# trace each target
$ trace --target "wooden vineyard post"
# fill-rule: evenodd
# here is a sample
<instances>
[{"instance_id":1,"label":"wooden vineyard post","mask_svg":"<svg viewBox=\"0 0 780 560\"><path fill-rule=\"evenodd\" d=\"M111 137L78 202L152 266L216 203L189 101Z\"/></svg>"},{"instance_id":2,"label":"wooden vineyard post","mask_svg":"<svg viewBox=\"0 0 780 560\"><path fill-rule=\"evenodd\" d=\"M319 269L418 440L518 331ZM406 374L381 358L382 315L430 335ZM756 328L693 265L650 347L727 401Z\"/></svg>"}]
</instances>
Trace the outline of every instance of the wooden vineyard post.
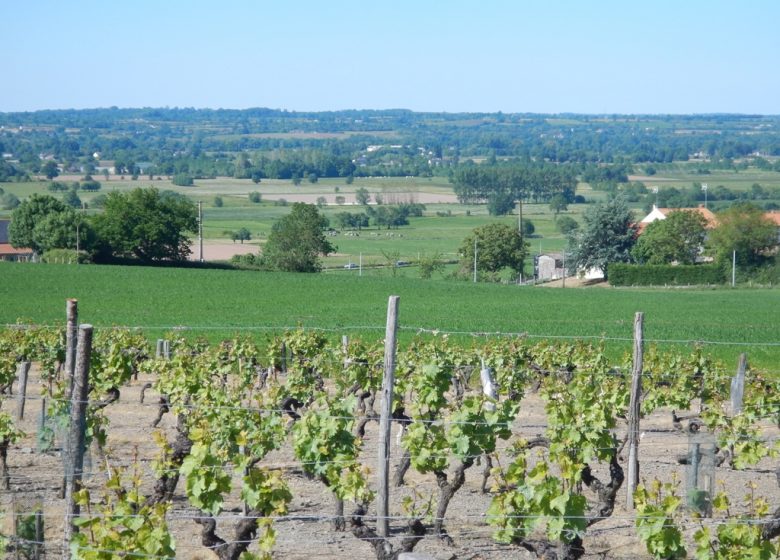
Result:
<instances>
[{"instance_id":1,"label":"wooden vineyard post","mask_svg":"<svg viewBox=\"0 0 780 560\"><path fill-rule=\"evenodd\" d=\"M29 371L32 363L28 361L23 362L20 362L17 368L19 384L17 399L17 420L19 421L23 420L24 414L26 395L27 384Z\"/></svg>"},{"instance_id":2,"label":"wooden vineyard post","mask_svg":"<svg viewBox=\"0 0 780 560\"><path fill-rule=\"evenodd\" d=\"M75 369L77 342L78 316L78 304L76 299L68 299L66 302L66 315L67 319L66 332L66 352L64 368L67 381L67 394L65 398L70 399L73 391L73 380Z\"/></svg>"},{"instance_id":3,"label":"wooden vineyard post","mask_svg":"<svg viewBox=\"0 0 780 560\"><path fill-rule=\"evenodd\" d=\"M731 382L730 396L731 402L731 410L732 416L741 413L744 391L744 384L747 365L747 357L745 353L741 353L739 359L737 371Z\"/></svg>"},{"instance_id":4,"label":"wooden vineyard post","mask_svg":"<svg viewBox=\"0 0 780 560\"><path fill-rule=\"evenodd\" d=\"M396 351L396 338L398 322L398 312L399 296L390 296L388 303L385 343L384 366L380 417L378 458L377 534L382 537L389 536L389 458L391 434L391 421Z\"/></svg>"},{"instance_id":5,"label":"wooden vineyard post","mask_svg":"<svg viewBox=\"0 0 780 560\"><path fill-rule=\"evenodd\" d=\"M635 315L634 329L633 366L629 409L628 414L628 470L626 508L630 511L634 506L633 495L638 485L639 471L638 451L639 437L639 425L641 398L641 380L643 365L643 313L638 311Z\"/></svg>"},{"instance_id":6,"label":"wooden vineyard post","mask_svg":"<svg viewBox=\"0 0 780 560\"><path fill-rule=\"evenodd\" d=\"M91 355L93 326L85 324L79 327L76 357L76 368L73 393L71 400L71 411L66 460L66 480L65 493L66 507L64 529L64 543L63 560L70 559L70 545L73 535L77 530L74 524L75 517L79 515L80 509L75 500L75 493L79 490L82 474L85 442L86 412L87 408L89 367Z\"/></svg>"},{"instance_id":7,"label":"wooden vineyard post","mask_svg":"<svg viewBox=\"0 0 780 560\"><path fill-rule=\"evenodd\" d=\"M350 364L349 355L349 338L347 335L343 335L341 339L342 348L344 359L343 363L343 367L346 371Z\"/></svg>"}]
</instances>

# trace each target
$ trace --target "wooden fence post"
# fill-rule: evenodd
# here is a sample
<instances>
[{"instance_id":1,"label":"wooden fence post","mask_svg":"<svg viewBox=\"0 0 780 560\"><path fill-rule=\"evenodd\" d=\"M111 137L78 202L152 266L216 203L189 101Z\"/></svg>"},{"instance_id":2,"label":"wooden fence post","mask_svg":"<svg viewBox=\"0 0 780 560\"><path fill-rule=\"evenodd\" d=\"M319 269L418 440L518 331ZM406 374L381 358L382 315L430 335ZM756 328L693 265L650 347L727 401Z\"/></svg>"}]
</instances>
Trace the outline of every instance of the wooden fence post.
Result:
<instances>
[{"instance_id":1,"label":"wooden fence post","mask_svg":"<svg viewBox=\"0 0 780 560\"><path fill-rule=\"evenodd\" d=\"M74 377L74 388L71 400L71 411L66 461L66 479L65 494L66 506L64 528L64 542L63 559L68 560L70 556L70 546L73 534L78 531L74 524L75 517L79 516L80 508L75 499L75 493L79 490L82 476L85 442L86 415L89 384L89 367L91 355L93 329L92 325L84 324L79 327L78 340L76 356L76 373Z\"/></svg>"},{"instance_id":2,"label":"wooden fence post","mask_svg":"<svg viewBox=\"0 0 780 560\"><path fill-rule=\"evenodd\" d=\"M643 365L643 312L636 312L634 323L634 338L632 379L628 417L628 450L629 448L626 508L630 511L634 506L633 495L638 485L639 471L638 453L640 408L641 402L641 380Z\"/></svg>"},{"instance_id":3,"label":"wooden fence post","mask_svg":"<svg viewBox=\"0 0 780 560\"><path fill-rule=\"evenodd\" d=\"M73 381L75 369L77 344L78 314L78 303L76 299L68 299L66 302L66 315L67 319L66 330L66 354L65 358L64 371L67 381L67 391L66 398L70 400L73 389Z\"/></svg>"},{"instance_id":4,"label":"wooden fence post","mask_svg":"<svg viewBox=\"0 0 780 560\"><path fill-rule=\"evenodd\" d=\"M391 422L396 352L396 338L398 323L398 312L399 296L390 296L388 304L385 342L384 365L380 418L378 456L377 534L382 537L389 536L389 462L391 431Z\"/></svg>"},{"instance_id":5,"label":"wooden fence post","mask_svg":"<svg viewBox=\"0 0 780 560\"><path fill-rule=\"evenodd\" d=\"M17 400L17 420L19 421L23 420L24 414L27 384L29 371L31 366L31 362L25 361L18 364L17 369L17 375L19 382Z\"/></svg>"},{"instance_id":6,"label":"wooden fence post","mask_svg":"<svg viewBox=\"0 0 780 560\"><path fill-rule=\"evenodd\" d=\"M741 412L744 392L744 384L747 365L747 357L745 353L741 353L739 359L737 371L731 382L731 389L730 393L731 405L731 412L733 416Z\"/></svg>"}]
</instances>

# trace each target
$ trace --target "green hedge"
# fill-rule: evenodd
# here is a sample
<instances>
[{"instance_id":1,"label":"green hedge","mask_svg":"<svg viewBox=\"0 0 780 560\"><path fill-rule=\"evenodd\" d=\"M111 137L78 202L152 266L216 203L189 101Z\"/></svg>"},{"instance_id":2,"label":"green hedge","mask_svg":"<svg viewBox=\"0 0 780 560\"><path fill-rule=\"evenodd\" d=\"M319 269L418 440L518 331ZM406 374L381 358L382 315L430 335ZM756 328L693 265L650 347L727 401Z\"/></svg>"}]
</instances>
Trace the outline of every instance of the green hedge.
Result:
<instances>
[{"instance_id":1,"label":"green hedge","mask_svg":"<svg viewBox=\"0 0 780 560\"><path fill-rule=\"evenodd\" d=\"M84 251L80 251L78 252L72 249L52 249L45 252L41 257L41 262L52 264L78 264L76 263L86 264L91 262L89 254Z\"/></svg>"},{"instance_id":2,"label":"green hedge","mask_svg":"<svg viewBox=\"0 0 780 560\"><path fill-rule=\"evenodd\" d=\"M608 272L610 284L614 286L647 286L670 285L706 285L721 284L725 282L725 276L722 268L714 264L690 265L635 265L619 263L610 264Z\"/></svg>"}]
</instances>

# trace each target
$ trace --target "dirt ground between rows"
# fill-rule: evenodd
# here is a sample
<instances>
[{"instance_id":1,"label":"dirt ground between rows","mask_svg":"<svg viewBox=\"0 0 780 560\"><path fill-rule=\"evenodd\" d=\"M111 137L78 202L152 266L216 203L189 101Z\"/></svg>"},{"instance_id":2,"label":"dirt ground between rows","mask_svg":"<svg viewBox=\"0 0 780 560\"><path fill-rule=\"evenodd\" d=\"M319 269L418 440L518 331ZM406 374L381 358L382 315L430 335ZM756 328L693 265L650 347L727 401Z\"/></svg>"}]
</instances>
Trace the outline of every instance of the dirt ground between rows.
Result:
<instances>
[{"instance_id":1,"label":"dirt ground between rows","mask_svg":"<svg viewBox=\"0 0 780 560\"><path fill-rule=\"evenodd\" d=\"M263 462L267 466L282 469L293 495L288 517L277 522L278 539L274 551L274 557L295 560L330 558L374 558L373 549L347 532L334 532L325 518L333 513L332 498L323 485L304 476L295 461L289 441L283 448L270 454ZM21 427L28 435L8 451L12 491L3 491L0 506L5 513L2 532L9 534L11 513L28 511L38 502L44 506L47 557L57 554L62 539L63 503L58 494L62 478L62 463L58 452L40 453L36 452L36 440L41 402L37 391L39 381L34 369L27 392L30 396ZM107 457L101 457L94 445L89 454L87 484L96 499L106 478L106 465L130 467L136 458L143 477L143 489L149 493L154 481L151 463L158 453L150 426L157 413L157 395L148 389L144 405L139 403L141 386L153 380L143 376L122 389L120 401L107 408L110 421ZM450 504L445 525L455 541L451 547L433 536L427 537L414 550L440 560L471 559L531 558L523 550L494 542L484 515L492 496L480 492L482 466L476 465L467 471L465 484ZM674 474L685 484L685 467L678 465L676 457L687 452L688 444L685 436L673 430L669 410L642 420L640 452L640 478L670 480ZM633 512L625 510L625 485L618 496L616 509L612 517L591 527L585 538L586 558L649 558L633 526ZM200 545L199 526L190 518L198 512L188 504L180 481L174 503L168 515L170 527L176 538L177 557L187 559L209 559L217 557ZM749 481L758 483L757 493L769 499L772 510L780 504L780 495L773 471L775 463L765 460L755 468L745 471L718 468L715 476L718 483L723 483L734 503L740 503ZM544 433L545 425L543 403L539 396L531 393L523 399L519 416L514 426L514 434L529 437ZM419 475L410 470L404 488L391 488L391 516L402 516L401 499L405 496L428 496L436 490L435 477ZM377 454L377 424L373 423L368 426L362 461L374 471ZM218 534L229 540L233 533L231 527L240 512L239 496L233 495L226 507L226 515L234 519L220 521ZM170 439L174 433L175 418L167 413L160 425ZM394 433L391 462L395 465L401 455ZM767 426L764 436L777 438L776 427ZM606 470L600 465L594 472L606 481ZM392 531L401 532L402 521L392 521ZM697 526L691 520L685 525L689 536ZM15 411L15 403L6 400L5 412ZM500 449L505 450L508 442L500 442ZM506 454L501 451L502 461L507 462ZM348 514L352 505L348 503L345 510Z\"/></svg>"}]
</instances>

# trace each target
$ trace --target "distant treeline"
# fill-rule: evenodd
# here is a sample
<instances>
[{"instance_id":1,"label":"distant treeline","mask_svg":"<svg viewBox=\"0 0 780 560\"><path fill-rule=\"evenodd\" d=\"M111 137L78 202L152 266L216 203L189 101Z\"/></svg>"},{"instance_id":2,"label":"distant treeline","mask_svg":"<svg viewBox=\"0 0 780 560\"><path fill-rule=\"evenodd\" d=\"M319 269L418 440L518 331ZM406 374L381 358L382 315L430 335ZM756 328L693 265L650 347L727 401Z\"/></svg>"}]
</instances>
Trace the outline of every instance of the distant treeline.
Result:
<instances>
[{"instance_id":1,"label":"distant treeline","mask_svg":"<svg viewBox=\"0 0 780 560\"><path fill-rule=\"evenodd\" d=\"M25 113L0 113L0 148L4 161L0 166L0 180L20 180L39 171L44 158L53 158L66 172L93 172L99 160L115 162L116 175L171 175L185 173L195 177L225 176L267 178L324 177L371 175L444 175L465 160L490 157L562 164L648 165L702 159L728 167L738 158L753 157L771 168L769 157L780 155L780 117L751 115L696 115L684 116L467 113L421 113L404 110L311 112L293 112L269 109L219 110L178 108L106 109L41 111Z\"/></svg>"},{"instance_id":2,"label":"distant treeline","mask_svg":"<svg viewBox=\"0 0 780 560\"><path fill-rule=\"evenodd\" d=\"M537 202L547 202L556 195L561 195L566 203L574 202L577 177L575 170L568 166L511 162L484 166L462 166L455 170L451 178L455 192L462 203L475 203L488 202L492 214L505 214L512 210L515 201L522 200Z\"/></svg>"}]
</instances>

